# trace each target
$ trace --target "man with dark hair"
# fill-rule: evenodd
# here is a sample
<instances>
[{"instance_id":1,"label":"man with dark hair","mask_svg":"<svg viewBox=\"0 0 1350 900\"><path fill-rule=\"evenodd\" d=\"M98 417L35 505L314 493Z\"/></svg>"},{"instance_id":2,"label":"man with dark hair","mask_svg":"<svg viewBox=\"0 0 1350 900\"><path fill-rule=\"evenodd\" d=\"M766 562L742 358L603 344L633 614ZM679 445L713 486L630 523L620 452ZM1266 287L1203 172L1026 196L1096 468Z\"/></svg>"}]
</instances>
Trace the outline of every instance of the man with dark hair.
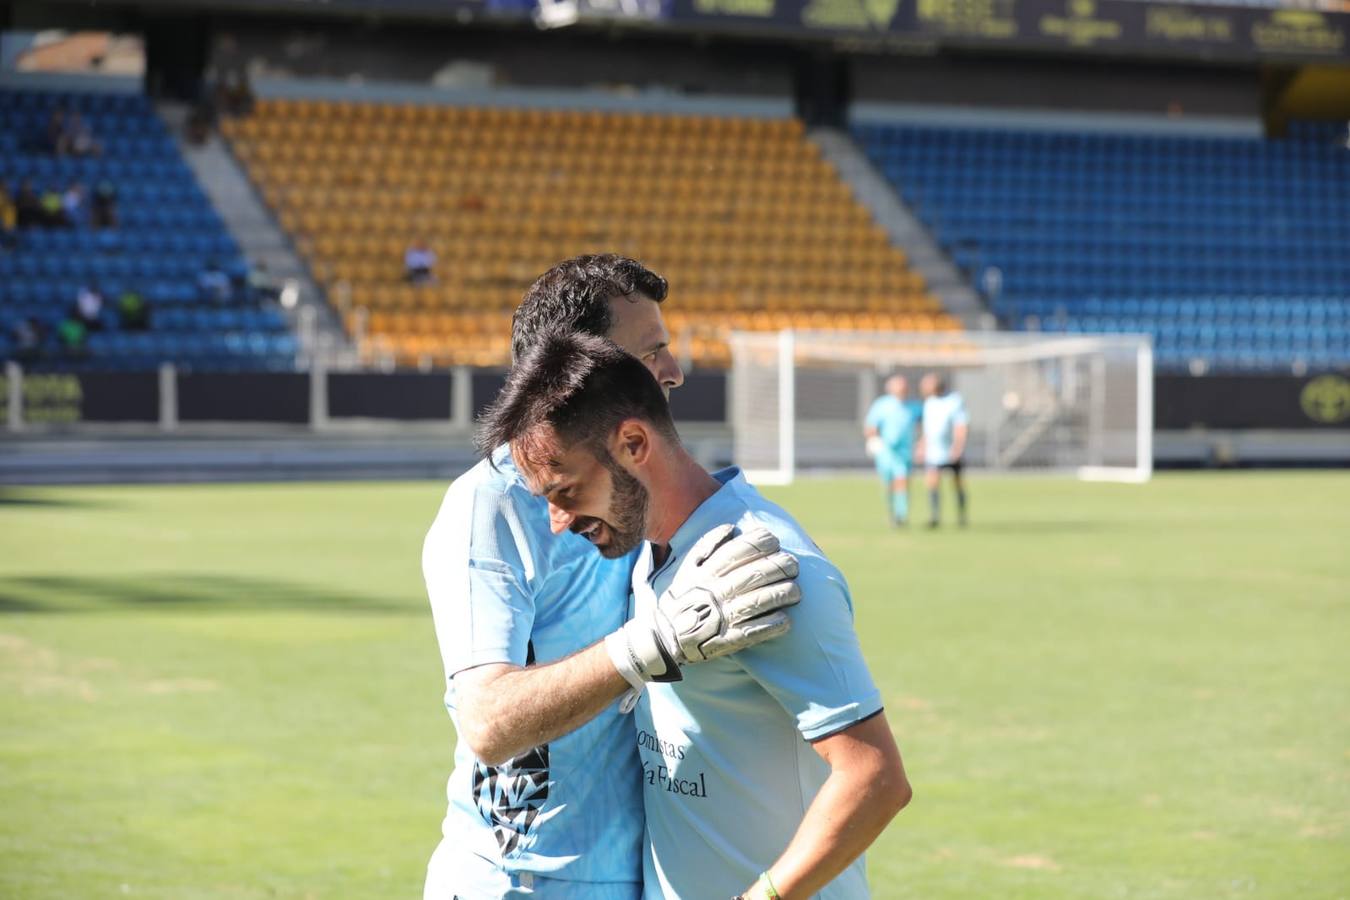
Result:
<instances>
[{"instance_id":1,"label":"man with dark hair","mask_svg":"<svg viewBox=\"0 0 1350 900\"><path fill-rule=\"evenodd\" d=\"M962 396L957 392L949 390L945 379L935 373L928 373L921 379L920 386L923 402L920 445L918 454L925 464L925 480L929 497L930 511L929 528L938 528L941 519L940 486L942 470L951 471L956 495L959 527L967 526L967 497L963 475L964 454L969 428L969 419Z\"/></svg>"},{"instance_id":2,"label":"man with dark hair","mask_svg":"<svg viewBox=\"0 0 1350 900\"><path fill-rule=\"evenodd\" d=\"M91 223L94 228L114 228L118 225L117 202L117 195L116 186L110 181L105 179L98 183L93 194L90 217Z\"/></svg>"},{"instance_id":3,"label":"man with dark hair","mask_svg":"<svg viewBox=\"0 0 1350 900\"><path fill-rule=\"evenodd\" d=\"M780 634L789 625L779 608L796 601L796 561L767 533L738 535L721 528L705 544L708 566L671 589L663 612L628 618L628 595L638 542L627 525L550 517L550 507L527 488L507 447L485 447L487 458L452 484L424 545L423 566L446 676L445 700L459 734L441 843L429 864L424 896L429 900L535 897L539 900L636 900L642 895L642 776L632 719L617 701L646 680L679 678L681 668ZM523 357L549 328L566 328L612 338L633 373L655 386L651 401L664 409L666 393L683 382L659 311L667 283L634 260L605 254L568 260L546 273L528 290L513 319L513 347Z\"/></svg>"},{"instance_id":4,"label":"man with dark hair","mask_svg":"<svg viewBox=\"0 0 1350 900\"><path fill-rule=\"evenodd\" d=\"M789 897L857 900L868 895L861 855L911 797L904 767L853 629L851 598L843 577L788 514L759 495L734 467L710 476L680 444L658 385L610 342L592 336L558 333L547 336L517 364L482 424L484 446L507 443L530 489L550 501L554 519L582 528L605 554L643 541L632 577L634 622L669 608L669 591L708 565L704 534L729 526L750 534L767 528L799 562L800 603L787 611L793 627L778 638L664 678L648 679L624 672L639 695L636 710L647 828L644 862L645 899L743 897L758 899Z\"/></svg>"},{"instance_id":5,"label":"man with dark hair","mask_svg":"<svg viewBox=\"0 0 1350 900\"><path fill-rule=\"evenodd\" d=\"M21 183L15 199L17 227L22 229L44 225L44 211L41 196L36 189L31 179L25 178Z\"/></svg>"},{"instance_id":6,"label":"man with dark hair","mask_svg":"<svg viewBox=\"0 0 1350 900\"><path fill-rule=\"evenodd\" d=\"M611 254L578 256L559 264L540 277L530 289L526 298L513 315L512 352L514 359L522 358L543 333L561 328L592 335L607 336L626 350L633 352L625 343L625 337L640 338L637 332L644 329L661 340L646 340L633 354L646 363L668 394L670 389L683 382L683 376L668 349L669 340L662 327L653 327L653 315L659 320L659 304L665 300L668 288L666 280L634 260ZM618 297L626 298L623 305L606 301ZM624 315L637 306L640 314L636 316ZM659 356L663 356L659 369L653 368ZM651 305L643 304L639 297L652 301Z\"/></svg>"}]
</instances>

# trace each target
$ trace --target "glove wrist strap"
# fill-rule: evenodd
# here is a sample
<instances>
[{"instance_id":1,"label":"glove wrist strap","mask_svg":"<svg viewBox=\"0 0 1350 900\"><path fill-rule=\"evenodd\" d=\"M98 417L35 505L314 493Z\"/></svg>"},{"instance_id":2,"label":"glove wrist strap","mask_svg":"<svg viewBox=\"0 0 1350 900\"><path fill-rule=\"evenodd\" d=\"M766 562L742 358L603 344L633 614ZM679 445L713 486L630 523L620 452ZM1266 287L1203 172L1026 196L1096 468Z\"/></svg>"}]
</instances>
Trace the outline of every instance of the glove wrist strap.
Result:
<instances>
[{"instance_id":1,"label":"glove wrist strap","mask_svg":"<svg viewBox=\"0 0 1350 900\"><path fill-rule=\"evenodd\" d=\"M647 681L670 682L682 680L679 664L667 651L651 625L637 620L630 620L626 625L606 638L606 647L613 663L620 674L640 691Z\"/></svg>"},{"instance_id":2,"label":"glove wrist strap","mask_svg":"<svg viewBox=\"0 0 1350 900\"><path fill-rule=\"evenodd\" d=\"M632 686L634 694L640 694L645 688L646 680L642 678L634 656L630 649L630 643L625 629L622 628L607 635L604 642L612 663L620 675Z\"/></svg>"}]
</instances>

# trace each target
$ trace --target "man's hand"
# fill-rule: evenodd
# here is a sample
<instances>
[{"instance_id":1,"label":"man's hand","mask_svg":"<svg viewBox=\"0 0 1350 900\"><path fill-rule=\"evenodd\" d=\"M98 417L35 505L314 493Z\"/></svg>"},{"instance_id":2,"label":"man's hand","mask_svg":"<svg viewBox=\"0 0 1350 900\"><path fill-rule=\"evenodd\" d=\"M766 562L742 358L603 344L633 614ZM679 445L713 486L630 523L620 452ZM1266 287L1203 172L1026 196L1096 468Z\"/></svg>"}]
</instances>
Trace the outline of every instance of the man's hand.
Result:
<instances>
[{"instance_id":1,"label":"man's hand","mask_svg":"<svg viewBox=\"0 0 1350 900\"><path fill-rule=\"evenodd\" d=\"M797 584L798 564L795 557L779 548L778 538L762 527L737 536L733 525L725 524L710 530L691 550L670 588L659 598L656 608L636 617L606 638L606 646L617 670L638 690L648 681L669 682L681 680L680 666L729 654L785 633L791 626L785 608L801 601Z\"/></svg>"}]
</instances>

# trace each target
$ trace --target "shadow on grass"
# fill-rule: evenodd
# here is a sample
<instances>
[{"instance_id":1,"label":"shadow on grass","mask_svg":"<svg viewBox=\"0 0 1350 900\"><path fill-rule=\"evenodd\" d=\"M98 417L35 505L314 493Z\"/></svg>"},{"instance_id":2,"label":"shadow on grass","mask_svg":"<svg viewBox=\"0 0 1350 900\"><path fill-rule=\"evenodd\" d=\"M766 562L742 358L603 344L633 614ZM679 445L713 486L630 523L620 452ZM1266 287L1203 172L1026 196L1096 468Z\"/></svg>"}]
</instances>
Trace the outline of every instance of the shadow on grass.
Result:
<instances>
[{"instance_id":1,"label":"shadow on grass","mask_svg":"<svg viewBox=\"0 0 1350 900\"><path fill-rule=\"evenodd\" d=\"M425 604L409 599L371 597L285 582L228 575L199 575L95 577L47 575L0 578L0 613L77 613L124 609L209 610L256 610L390 613L423 615L426 610Z\"/></svg>"},{"instance_id":2,"label":"shadow on grass","mask_svg":"<svg viewBox=\"0 0 1350 900\"><path fill-rule=\"evenodd\" d=\"M95 500L85 498L55 495L48 493L9 488L0 488L0 507L71 509L106 509L115 505L103 499Z\"/></svg>"}]
</instances>

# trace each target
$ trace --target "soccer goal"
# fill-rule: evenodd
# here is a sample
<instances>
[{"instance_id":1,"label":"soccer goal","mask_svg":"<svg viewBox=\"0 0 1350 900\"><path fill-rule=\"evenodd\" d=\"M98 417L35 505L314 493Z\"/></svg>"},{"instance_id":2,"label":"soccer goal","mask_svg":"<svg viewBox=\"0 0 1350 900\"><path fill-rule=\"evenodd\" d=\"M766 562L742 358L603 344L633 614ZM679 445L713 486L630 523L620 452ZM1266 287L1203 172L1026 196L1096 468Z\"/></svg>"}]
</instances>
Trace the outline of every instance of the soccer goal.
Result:
<instances>
[{"instance_id":1,"label":"soccer goal","mask_svg":"<svg viewBox=\"0 0 1350 900\"><path fill-rule=\"evenodd\" d=\"M1146 335L1046 335L1030 333L781 331L733 333L730 339L732 358L732 419L735 459L750 479L762 483L789 483L800 471L867 467L861 421L890 373L908 377L911 397L917 399L920 376L934 371L963 396L971 422L965 458L970 465L995 470L1040 470L1066 472L1085 479L1144 482L1152 473L1153 368L1151 342Z\"/></svg>"}]
</instances>

